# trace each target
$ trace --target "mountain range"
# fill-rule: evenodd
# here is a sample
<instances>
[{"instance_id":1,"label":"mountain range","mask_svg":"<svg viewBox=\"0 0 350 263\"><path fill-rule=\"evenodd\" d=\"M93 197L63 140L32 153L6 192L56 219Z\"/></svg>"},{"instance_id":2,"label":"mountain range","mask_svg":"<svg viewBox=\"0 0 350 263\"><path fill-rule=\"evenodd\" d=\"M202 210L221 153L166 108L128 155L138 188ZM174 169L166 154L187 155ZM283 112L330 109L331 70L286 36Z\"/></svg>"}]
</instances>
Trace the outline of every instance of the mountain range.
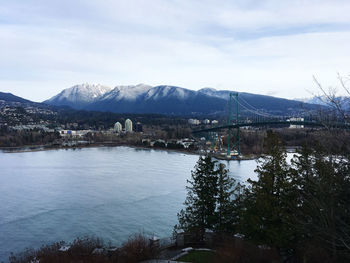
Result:
<instances>
[{"instance_id":1,"label":"mountain range","mask_svg":"<svg viewBox=\"0 0 350 263\"><path fill-rule=\"evenodd\" d=\"M211 88L204 88L196 91L170 85L151 86L143 84L124 86L117 86L113 88L101 85L80 84L64 90L55 96L42 103L58 106L68 106L72 108L77 109L100 111L107 111L121 113L155 113L171 115L204 115L227 114L228 108L229 94L233 91L223 90L218 90ZM314 110L319 106L294 100L291 100L269 96L240 92L239 95L239 104L240 112L248 114L255 112L262 114L275 115L293 115L302 113L304 111Z\"/></svg>"},{"instance_id":2,"label":"mountain range","mask_svg":"<svg viewBox=\"0 0 350 263\"><path fill-rule=\"evenodd\" d=\"M296 100L306 103L313 104L321 105L326 106L330 106L329 101L328 103L329 99L324 95L320 96L315 96L311 98L297 99ZM350 101L349 97L343 96L338 96L333 98L336 103L343 109L345 110L349 110L350 108Z\"/></svg>"},{"instance_id":3,"label":"mountain range","mask_svg":"<svg viewBox=\"0 0 350 263\"><path fill-rule=\"evenodd\" d=\"M14 95L10 93L8 93L0 92L0 101L16 103L33 103L30 101L25 99Z\"/></svg>"}]
</instances>

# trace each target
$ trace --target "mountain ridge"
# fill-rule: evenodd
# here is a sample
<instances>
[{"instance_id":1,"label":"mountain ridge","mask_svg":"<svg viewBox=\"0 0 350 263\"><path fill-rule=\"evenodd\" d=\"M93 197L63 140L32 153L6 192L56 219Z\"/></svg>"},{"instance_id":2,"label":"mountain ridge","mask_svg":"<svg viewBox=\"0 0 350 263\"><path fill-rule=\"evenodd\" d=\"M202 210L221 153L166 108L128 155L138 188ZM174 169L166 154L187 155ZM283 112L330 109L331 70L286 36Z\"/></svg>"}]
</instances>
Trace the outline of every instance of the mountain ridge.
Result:
<instances>
[{"instance_id":1,"label":"mountain ridge","mask_svg":"<svg viewBox=\"0 0 350 263\"><path fill-rule=\"evenodd\" d=\"M329 99L324 95L320 96L314 96L310 98L298 98L294 100L300 101L306 103L320 105L325 106L329 106ZM349 110L350 108L350 97L348 96L337 96L333 98L336 103L341 107L346 110Z\"/></svg>"},{"instance_id":2,"label":"mountain ridge","mask_svg":"<svg viewBox=\"0 0 350 263\"><path fill-rule=\"evenodd\" d=\"M107 92L111 91L112 88L98 84L93 84L83 83L85 84L80 84L63 90L59 93L51 98L47 100L43 101L43 103L58 106L69 106L74 104L76 109L83 109L87 105L95 100L99 98Z\"/></svg>"},{"instance_id":3,"label":"mountain ridge","mask_svg":"<svg viewBox=\"0 0 350 263\"><path fill-rule=\"evenodd\" d=\"M59 106L69 106L75 109L79 109L103 111L108 111L120 113L155 113L176 115L223 114L227 111L229 94L234 91L224 90L217 90L213 88L204 88L196 91L175 86L167 85L152 86L144 84L117 86L113 88L99 85L80 84L64 90L58 94L43 102L47 104ZM239 103L242 112L247 112L260 111L277 115L294 114L299 113L303 110L315 108L317 106L298 101L264 95L241 92L239 94ZM100 87L104 87L102 93Z\"/></svg>"},{"instance_id":4,"label":"mountain ridge","mask_svg":"<svg viewBox=\"0 0 350 263\"><path fill-rule=\"evenodd\" d=\"M0 100L2 100L7 102L11 102L28 103L35 103L31 101L15 95L11 93L5 92L0 92Z\"/></svg>"}]
</instances>

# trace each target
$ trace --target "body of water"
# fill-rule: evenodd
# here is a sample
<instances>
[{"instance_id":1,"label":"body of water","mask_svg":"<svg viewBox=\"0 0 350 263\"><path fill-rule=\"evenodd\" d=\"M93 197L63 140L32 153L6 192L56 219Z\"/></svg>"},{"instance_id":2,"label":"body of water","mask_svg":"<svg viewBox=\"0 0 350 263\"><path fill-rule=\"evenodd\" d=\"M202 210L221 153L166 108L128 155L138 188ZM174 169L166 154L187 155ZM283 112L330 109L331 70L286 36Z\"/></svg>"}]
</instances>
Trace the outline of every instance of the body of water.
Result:
<instances>
[{"instance_id":1,"label":"body of water","mask_svg":"<svg viewBox=\"0 0 350 263\"><path fill-rule=\"evenodd\" d=\"M177 222L177 214L181 208L186 196L186 180L190 178L191 172L199 156L173 152L135 149L127 147L108 147L106 148L92 148L16 153L0 153L0 261L7 261L10 252L18 252L27 247L37 248L41 245L63 240L71 242L74 238L88 235L100 237L117 245L127 240L130 235L141 232L147 234L153 234L159 237L166 237L171 235L173 227ZM256 167L256 161L226 162L232 176L242 181L251 178L256 178L253 171Z\"/></svg>"}]
</instances>

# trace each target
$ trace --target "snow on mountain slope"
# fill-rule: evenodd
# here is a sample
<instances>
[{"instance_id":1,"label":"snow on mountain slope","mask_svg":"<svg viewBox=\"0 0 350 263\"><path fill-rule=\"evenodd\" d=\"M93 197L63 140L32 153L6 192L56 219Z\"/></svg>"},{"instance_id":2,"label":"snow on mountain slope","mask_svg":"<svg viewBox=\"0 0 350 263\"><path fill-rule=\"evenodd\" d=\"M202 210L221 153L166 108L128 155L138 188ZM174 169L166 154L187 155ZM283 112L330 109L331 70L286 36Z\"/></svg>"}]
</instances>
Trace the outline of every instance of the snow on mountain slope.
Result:
<instances>
[{"instance_id":1,"label":"snow on mountain slope","mask_svg":"<svg viewBox=\"0 0 350 263\"><path fill-rule=\"evenodd\" d=\"M66 105L71 106L71 104L75 104L76 108L81 108L90 103L96 100L101 98L104 94L112 90L110 87L99 85L91 85L86 83L84 84L76 85L70 88L63 90L62 92L48 100L43 102L54 105Z\"/></svg>"},{"instance_id":2,"label":"snow on mountain slope","mask_svg":"<svg viewBox=\"0 0 350 263\"><path fill-rule=\"evenodd\" d=\"M137 85L121 86L117 86L112 90L107 93L102 97L101 96L101 101L108 100L120 101L122 100L133 101L137 100L140 96L142 96L151 89L152 89L152 86L147 85L143 84L139 84Z\"/></svg>"},{"instance_id":3,"label":"snow on mountain slope","mask_svg":"<svg viewBox=\"0 0 350 263\"><path fill-rule=\"evenodd\" d=\"M77 109L118 112L119 113L156 113L176 115L225 114L230 96L231 91L227 90L217 90L210 88L206 88L196 91L174 86L164 85L153 87L148 85L142 84L126 86L117 86L113 89L105 86L83 84L64 90L60 93L46 102L47 104L56 105L65 105ZM268 112L275 115L294 115L303 110L314 109L317 107L310 104L304 104L301 108L301 102L263 95L240 92L239 97L240 110L243 114L257 111Z\"/></svg>"},{"instance_id":4,"label":"snow on mountain slope","mask_svg":"<svg viewBox=\"0 0 350 263\"><path fill-rule=\"evenodd\" d=\"M180 100L184 100L188 98L188 97L193 95L196 93L193 91L174 86L169 86L165 85L163 86L157 86L151 89L147 92L145 96L145 100L158 100L164 98L176 98Z\"/></svg>"},{"instance_id":5,"label":"snow on mountain slope","mask_svg":"<svg viewBox=\"0 0 350 263\"><path fill-rule=\"evenodd\" d=\"M331 104L325 95L321 96L315 96L310 98L294 99L305 103L321 105L326 106ZM348 110L350 109L350 97L343 96L339 96L334 98L335 100L343 109Z\"/></svg>"},{"instance_id":6,"label":"snow on mountain slope","mask_svg":"<svg viewBox=\"0 0 350 263\"><path fill-rule=\"evenodd\" d=\"M90 110L107 111L123 113L156 113L176 115L197 114L209 114L215 112L222 112L226 104L224 103L222 99L205 95L196 91L186 89L174 86L165 85L153 87L142 85L138 85L136 86L132 86L116 87L115 89L108 93L101 99L88 105L86 109Z\"/></svg>"},{"instance_id":7,"label":"snow on mountain slope","mask_svg":"<svg viewBox=\"0 0 350 263\"><path fill-rule=\"evenodd\" d=\"M204 88L197 91L199 92L206 95L213 97L221 98L227 100L228 100L230 95L229 95L231 91L225 90L217 90L213 88Z\"/></svg>"},{"instance_id":8,"label":"snow on mountain slope","mask_svg":"<svg viewBox=\"0 0 350 263\"><path fill-rule=\"evenodd\" d=\"M147 85L143 84L139 84L135 86L132 85L128 86L116 86L112 91L108 92L101 97L100 101L107 101L111 100L118 101L125 101L148 100L157 100L167 98L174 98L182 100L186 99L190 96L194 95L197 92L193 91L184 89L179 87L171 86L163 85L165 86L158 86L154 87Z\"/></svg>"}]
</instances>

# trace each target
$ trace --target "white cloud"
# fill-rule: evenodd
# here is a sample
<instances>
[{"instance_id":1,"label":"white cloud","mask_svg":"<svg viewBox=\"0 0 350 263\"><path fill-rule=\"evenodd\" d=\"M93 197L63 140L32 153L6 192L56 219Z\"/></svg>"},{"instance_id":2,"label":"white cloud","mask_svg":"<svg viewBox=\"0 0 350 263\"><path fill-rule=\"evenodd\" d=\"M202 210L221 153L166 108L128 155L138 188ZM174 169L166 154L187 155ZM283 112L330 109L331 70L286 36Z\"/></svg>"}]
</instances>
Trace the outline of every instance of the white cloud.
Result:
<instances>
[{"instance_id":1,"label":"white cloud","mask_svg":"<svg viewBox=\"0 0 350 263\"><path fill-rule=\"evenodd\" d=\"M210 86L219 88L267 94L292 98L308 96L307 90L313 89L312 75L316 74L327 84L336 84L336 72L349 73L349 50L350 30L346 29L350 23L350 19L347 15L350 10L350 1L220 1L198 0L150 1L91 1L55 1L34 0L30 1L8 1L0 7L0 81L1 89L33 100L43 100L68 87L81 82L100 83L110 85L145 83L153 85L162 84L171 84L193 89Z\"/></svg>"}]
</instances>

